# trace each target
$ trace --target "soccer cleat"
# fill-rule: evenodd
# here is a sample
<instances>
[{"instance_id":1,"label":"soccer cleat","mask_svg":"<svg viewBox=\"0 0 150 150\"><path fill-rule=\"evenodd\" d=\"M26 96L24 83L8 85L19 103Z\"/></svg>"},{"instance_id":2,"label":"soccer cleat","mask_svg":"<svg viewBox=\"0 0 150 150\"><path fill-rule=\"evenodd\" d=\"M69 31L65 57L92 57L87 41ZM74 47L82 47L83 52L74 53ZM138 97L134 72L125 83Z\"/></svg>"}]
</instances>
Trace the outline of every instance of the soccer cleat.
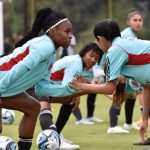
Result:
<instances>
[{"instance_id":1,"label":"soccer cleat","mask_svg":"<svg viewBox=\"0 0 150 150\"><path fill-rule=\"evenodd\" d=\"M133 143L133 145L140 145L138 146L142 145L140 146L145 145L150 145L150 138L147 138L144 142L143 144L141 141Z\"/></svg>"},{"instance_id":2,"label":"soccer cleat","mask_svg":"<svg viewBox=\"0 0 150 150\"><path fill-rule=\"evenodd\" d=\"M113 134L114 132L114 134L117 133L131 133L127 130L126 130L119 126L114 126L116 127L112 127L108 128L107 133L109 133Z\"/></svg>"},{"instance_id":3,"label":"soccer cleat","mask_svg":"<svg viewBox=\"0 0 150 150\"><path fill-rule=\"evenodd\" d=\"M80 148L80 146L76 144L72 144L74 143L66 139L61 135L60 134L61 144L59 148L59 150L75 150Z\"/></svg>"},{"instance_id":4,"label":"soccer cleat","mask_svg":"<svg viewBox=\"0 0 150 150\"><path fill-rule=\"evenodd\" d=\"M93 125L95 123L90 121L89 121L86 119L82 119L75 122L76 125Z\"/></svg>"},{"instance_id":5,"label":"soccer cleat","mask_svg":"<svg viewBox=\"0 0 150 150\"><path fill-rule=\"evenodd\" d=\"M125 123L123 126L124 129L128 130L132 129L139 130L141 128L135 124L136 123L128 124Z\"/></svg>"},{"instance_id":6,"label":"soccer cleat","mask_svg":"<svg viewBox=\"0 0 150 150\"><path fill-rule=\"evenodd\" d=\"M91 122L100 123L104 122L104 120L94 117L88 117L87 120Z\"/></svg>"},{"instance_id":7,"label":"soccer cleat","mask_svg":"<svg viewBox=\"0 0 150 150\"><path fill-rule=\"evenodd\" d=\"M60 136L61 141L65 141L71 144L73 144L73 142L64 138L64 137L61 133Z\"/></svg>"}]
</instances>

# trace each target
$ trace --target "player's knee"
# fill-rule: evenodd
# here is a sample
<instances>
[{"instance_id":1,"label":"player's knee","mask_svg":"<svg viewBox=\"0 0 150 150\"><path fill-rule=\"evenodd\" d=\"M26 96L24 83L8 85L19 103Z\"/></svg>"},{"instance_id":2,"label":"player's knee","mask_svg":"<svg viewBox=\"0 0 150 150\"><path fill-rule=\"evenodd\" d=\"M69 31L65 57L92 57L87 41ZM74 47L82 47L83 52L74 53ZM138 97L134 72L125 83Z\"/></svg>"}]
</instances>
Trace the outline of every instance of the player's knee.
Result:
<instances>
[{"instance_id":1,"label":"player's knee","mask_svg":"<svg viewBox=\"0 0 150 150\"><path fill-rule=\"evenodd\" d=\"M36 107L34 108L37 113L41 112L40 111L40 109L41 107L39 102L36 102L36 105L33 105Z\"/></svg>"},{"instance_id":2,"label":"player's knee","mask_svg":"<svg viewBox=\"0 0 150 150\"><path fill-rule=\"evenodd\" d=\"M30 111L31 111L31 114L38 115L40 111L40 103L37 101L35 101Z\"/></svg>"}]
</instances>

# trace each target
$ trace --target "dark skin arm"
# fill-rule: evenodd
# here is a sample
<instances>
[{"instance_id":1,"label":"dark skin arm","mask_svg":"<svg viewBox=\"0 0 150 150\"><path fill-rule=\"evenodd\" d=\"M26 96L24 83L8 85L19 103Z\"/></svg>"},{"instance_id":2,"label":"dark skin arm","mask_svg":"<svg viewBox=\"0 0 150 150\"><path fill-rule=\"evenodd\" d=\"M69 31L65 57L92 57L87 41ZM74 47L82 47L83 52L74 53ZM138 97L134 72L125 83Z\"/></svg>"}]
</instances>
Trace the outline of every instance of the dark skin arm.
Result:
<instances>
[{"instance_id":1,"label":"dark skin arm","mask_svg":"<svg viewBox=\"0 0 150 150\"><path fill-rule=\"evenodd\" d=\"M80 96L91 93L109 94L113 94L113 93L115 90L117 82L117 80L113 80L115 81L106 82L106 84L91 84L81 83L81 82L79 83L78 81L74 81L71 83L70 84L71 87L77 90L76 93L73 94L73 95L62 97L49 97L49 102L52 103L66 103L71 102L72 98Z\"/></svg>"},{"instance_id":2,"label":"dark skin arm","mask_svg":"<svg viewBox=\"0 0 150 150\"><path fill-rule=\"evenodd\" d=\"M73 98L84 95L90 93L85 90L80 90L78 91L72 95L63 97L49 97L49 102L52 103L66 103L71 102Z\"/></svg>"}]
</instances>

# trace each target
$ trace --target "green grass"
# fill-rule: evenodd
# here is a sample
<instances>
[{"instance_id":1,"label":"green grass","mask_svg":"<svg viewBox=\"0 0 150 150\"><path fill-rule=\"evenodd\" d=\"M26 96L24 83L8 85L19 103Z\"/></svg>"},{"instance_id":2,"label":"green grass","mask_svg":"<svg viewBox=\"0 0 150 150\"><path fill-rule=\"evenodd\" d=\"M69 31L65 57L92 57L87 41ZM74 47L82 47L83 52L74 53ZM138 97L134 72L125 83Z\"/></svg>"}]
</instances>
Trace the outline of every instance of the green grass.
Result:
<instances>
[{"instance_id":1,"label":"green grass","mask_svg":"<svg viewBox=\"0 0 150 150\"><path fill-rule=\"evenodd\" d=\"M95 116L101 118L106 122L92 125L75 125L75 118L72 114L69 120L62 133L66 138L72 141L77 144L79 144L81 148L79 149L84 150L139 150L143 149L143 146L133 146L132 143L139 140L140 139L139 135L139 131L132 130L129 134L108 134L106 133L107 129L109 126L109 108L112 102L105 97L101 95L98 95L97 98L95 112ZM3 131L2 135L8 136L12 138L16 141L17 141L18 137L18 127L19 121L22 115L20 112L15 112L16 114L15 122L11 125L3 125ZM37 150L36 141L36 137L39 132L41 132L39 122L37 122L33 141L32 150ZM80 106L83 116L86 116L86 96L82 96L81 98L81 102ZM140 114L138 102L136 102L136 105L134 111L134 119L135 121L139 119L140 118ZM54 121L56 120L58 112L59 112L60 104L53 104L52 106L54 114ZM122 108L121 114L119 118L119 124L121 127L124 123L124 105Z\"/></svg>"}]
</instances>

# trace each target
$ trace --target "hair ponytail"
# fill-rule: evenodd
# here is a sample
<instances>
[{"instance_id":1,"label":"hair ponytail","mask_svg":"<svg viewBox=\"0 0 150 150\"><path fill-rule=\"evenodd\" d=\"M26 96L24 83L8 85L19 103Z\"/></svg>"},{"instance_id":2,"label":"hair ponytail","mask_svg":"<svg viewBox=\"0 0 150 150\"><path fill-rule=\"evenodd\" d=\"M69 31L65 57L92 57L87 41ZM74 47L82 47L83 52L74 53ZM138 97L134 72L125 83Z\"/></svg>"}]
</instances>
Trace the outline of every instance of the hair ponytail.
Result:
<instances>
[{"instance_id":1,"label":"hair ponytail","mask_svg":"<svg viewBox=\"0 0 150 150\"><path fill-rule=\"evenodd\" d=\"M37 13L35 20L32 26L32 30L27 33L24 37L24 38L20 40L20 41L15 44L15 47L19 47L21 46L29 40L37 36L43 27L44 20L46 19L48 15L52 13L54 11L50 8L42 8L44 9L40 9Z\"/></svg>"}]
</instances>

